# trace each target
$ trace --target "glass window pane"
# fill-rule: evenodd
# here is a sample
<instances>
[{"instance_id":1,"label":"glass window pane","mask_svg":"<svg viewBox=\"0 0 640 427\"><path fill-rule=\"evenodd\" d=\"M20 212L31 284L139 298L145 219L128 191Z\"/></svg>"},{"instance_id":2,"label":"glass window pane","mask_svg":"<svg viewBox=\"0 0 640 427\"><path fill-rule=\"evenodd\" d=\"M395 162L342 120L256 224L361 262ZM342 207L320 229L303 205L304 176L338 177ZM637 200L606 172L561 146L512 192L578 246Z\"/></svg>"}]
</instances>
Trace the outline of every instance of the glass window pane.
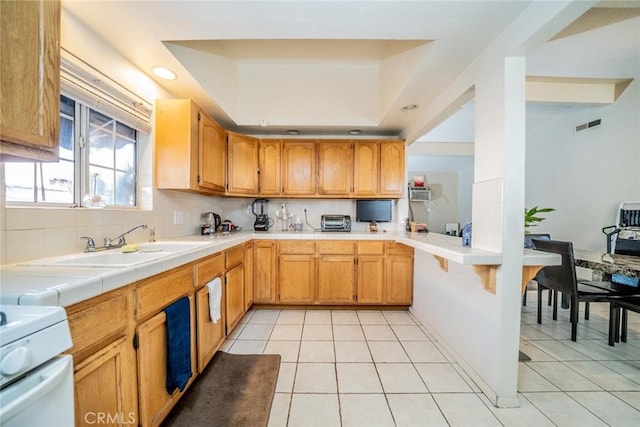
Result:
<instances>
[{"instance_id":1,"label":"glass window pane","mask_svg":"<svg viewBox=\"0 0 640 427\"><path fill-rule=\"evenodd\" d=\"M60 117L60 137L59 156L61 159L72 160L74 159L74 120L66 117Z\"/></svg>"},{"instance_id":2,"label":"glass window pane","mask_svg":"<svg viewBox=\"0 0 640 427\"><path fill-rule=\"evenodd\" d=\"M61 94L60 99L60 108L61 114L65 114L69 116L75 116L75 101Z\"/></svg>"},{"instance_id":3,"label":"glass window pane","mask_svg":"<svg viewBox=\"0 0 640 427\"><path fill-rule=\"evenodd\" d=\"M92 196L99 196L102 202L108 205L113 205L114 179L114 170L100 167L90 166L90 175L91 179L90 184L91 189L90 190Z\"/></svg>"},{"instance_id":4,"label":"glass window pane","mask_svg":"<svg viewBox=\"0 0 640 427\"><path fill-rule=\"evenodd\" d=\"M5 165L5 177L6 199L8 201L23 202L34 202L34 186L35 180L34 163L29 163L25 162L15 163L7 162Z\"/></svg>"},{"instance_id":5,"label":"glass window pane","mask_svg":"<svg viewBox=\"0 0 640 427\"><path fill-rule=\"evenodd\" d=\"M130 173L116 172L115 193L116 201L115 199L115 204L121 206L136 206L135 183L135 175Z\"/></svg>"},{"instance_id":6,"label":"glass window pane","mask_svg":"<svg viewBox=\"0 0 640 427\"><path fill-rule=\"evenodd\" d=\"M74 202L73 195L74 169L73 162L62 160L56 163L40 163L36 165L38 174L36 183L38 188L37 196L39 201L45 202L66 203L72 204Z\"/></svg>"},{"instance_id":7,"label":"glass window pane","mask_svg":"<svg viewBox=\"0 0 640 427\"><path fill-rule=\"evenodd\" d=\"M95 165L99 165L111 168L114 168L114 141L113 143L115 121L99 113L92 110L90 114L89 147L89 162Z\"/></svg>"},{"instance_id":8,"label":"glass window pane","mask_svg":"<svg viewBox=\"0 0 640 427\"><path fill-rule=\"evenodd\" d=\"M119 135L131 140L135 140L136 138L136 133L135 129L121 123L117 122L116 129L116 133Z\"/></svg>"},{"instance_id":9,"label":"glass window pane","mask_svg":"<svg viewBox=\"0 0 640 427\"><path fill-rule=\"evenodd\" d=\"M135 141L124 139L118 136L116 139L116 163L115 168L122 171L129 172L135 172Z\"/></svg>"}]
</instances>

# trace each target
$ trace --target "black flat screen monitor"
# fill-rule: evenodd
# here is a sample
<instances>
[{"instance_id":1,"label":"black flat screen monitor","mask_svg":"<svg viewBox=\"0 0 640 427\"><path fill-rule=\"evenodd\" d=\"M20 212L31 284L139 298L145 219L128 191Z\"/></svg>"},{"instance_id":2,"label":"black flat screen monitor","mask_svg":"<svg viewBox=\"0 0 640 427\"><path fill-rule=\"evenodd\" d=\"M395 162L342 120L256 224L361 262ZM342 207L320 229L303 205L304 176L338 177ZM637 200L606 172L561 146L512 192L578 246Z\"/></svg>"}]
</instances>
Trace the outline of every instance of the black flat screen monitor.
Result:
<instances>
[{"instance_id":1,"label":"black flat screen monitor","mask_svg":"<svg viewBox=\"0 0 640 427\"><path fill-rule=\"evenodd\" d=\"M361 222L370 222L374 221L379 222L391 222L392 218L392 200L356 200L356 221Z\"/></svg>"}]
</instances>

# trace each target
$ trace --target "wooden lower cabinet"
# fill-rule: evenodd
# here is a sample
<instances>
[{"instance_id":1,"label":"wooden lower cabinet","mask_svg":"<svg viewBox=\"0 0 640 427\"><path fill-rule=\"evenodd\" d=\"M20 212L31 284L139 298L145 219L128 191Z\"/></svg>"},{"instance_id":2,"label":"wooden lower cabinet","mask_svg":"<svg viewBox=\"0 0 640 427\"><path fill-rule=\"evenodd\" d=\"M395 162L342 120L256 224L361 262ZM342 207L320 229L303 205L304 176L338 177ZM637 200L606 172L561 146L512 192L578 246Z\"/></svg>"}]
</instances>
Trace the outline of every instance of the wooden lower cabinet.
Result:
<instances>
[{"instance_id":1,"label":"wooden lower cabinet","mask_svg":"<svg viewBox=\"0 0 640 427\"><path fill-rule=\"evenodd\" d=\"M382 240L362 241L356 242L349 240L283 240L278 242L277 285L277 304L298 304L347 305L351 304L374 305L408 305L412 304L413 284L413 249L405 245Z\"/></svg>"},{"instance_id":2,"label":"wooden lower cabinet","mask_svg":"<svg viewBox=\"0 0 640 427\"><path fill-rule=\"evenodd\" d=\"M317 302L321 304L351 304L355 302L355 264L353 255L320 255L318 261L318 295Z\"/></svg>"},{"instance_id":3,"label":"wooden lower cabinet","mask_svg":"<svg viewBox=\"0 0 640 427\"><path fill-rule=\"evenodd\" d=\"M398 256L392 256L387 259L386 264L387 274L385 288L385 304L411 305L413 301L413 260Z\"/></svg>"},{"instance_id":4,"label":"wooden lower cabinet","mask_svg":"<svg viewBox=\"0 0 640 427\"><path fill-rule=\"evenodd\" d=\"M276 242L272 240L255 240L253 247L253 263L254 267L253 282L253 295L254 303L259 304L276 304Z\"/></svg>"},{"instance_id":5,"label":"wooden lower cabinet","mask_svg":"<svg viewBox=\"0 0 640 427\"><path fill-rule=\"evenodd\" d=\"M315 302L316 273L315 264L315 257L308 255L281 255L279 256L278 269L278 279L279 295L278 302L284 304L311 304Z\"/></svg>"},{"instance_id":6,"label":"wooden lower cabinet","mask_svg":"<svg viewBox=\"0 0 640 427\"><path fill-rule=\"evenodd\" d=\"M254 270L253 263L253 242L245 243L245 256L244 263L245 267L244 288L244 313L253 305L254 301L254 295L253 274Z\"/></svg>"},{"instance_id":7,"label":"wooden lower cabinet","mask_svg":"<svg viewBox=\"0 0 640 427\"><path fill-rule=\"evenodd\" d=\"M357 261L357 304L384 304L384 257L381 255L359 255Z\"/></svg>"},{"instance_id":8,"label":"wooden lower cabinet","mask_svg":"<svg viewBox=\"0 0 640 427\"><path fill-rule=\"evenodd\" d=\"M225 306L224 267L225 257L223 253L219 253L209 257L198 263L194 266L196 292L195 296L196 312L196 320L197 338L196 343L197 351L198 373L202 373L224 340L226 335L225 324ZM220 278L221 284L220 313L221 317L215 324L211 319L209 307L209 289L207 285L216 278Z\"/></svg>"},{"instance_id":9,"label":"wooden lower cabinet","mask_svg":"<svg viewBox=\"0 0 640 427\"><path fill-rule=\"evenodd\" d=\"M407 305L411 305L413 301L413 248L396 243L389 242L387 250L388 254L385 263L385 304Z\"/></svg>"},{"instance_id":10,"label":"wooden lower cabinet","mask_svg":"<svg viewBox=\"0 0 640 427\"><path fill-rule=\"evenodd\" d=\"M244 264L240 264L225 273L225 301L226 323L226 333L228 335L241 319L245 312L244 295L244 286L245 269Z\"/></svg>"},{"instance_id":11,"label":"wooden lower cabinet","mask_svg":"<svg viewBox=\"0 0 640 427\"><path fill-rule=\"evenodd\" d=\"M221 304L221 318L214 324L209 313L209 289L205 286L196 292L196 315L197 337L197 353L198 373L202 373L213 357L215 353L225 339L225 325L224 304ZM222 298L222 302L224 302L224 287L223 285Z\"/></svg>"},{"instance_id":12,"label":"wooden lower cabinet","mask_svg":"<svg viewBox=\"0 0 640 427\"><path fill-rule=\"evenodd\" d=\"M193 373L183 393L177 389L170 395L166 389L167 353L167 340L166 317L164 310L143 323L137 328L138 344L137 356L138 366L138 377L140 426L158 426L185 392L194 379L197 371L195 346L194 309L193 299L190 295L191 321L191 364Z\"/></svg>"},{"instance_id":13,"label":"wooden lower cabinet","mask_svg":"<svg viewBox=\"0 0 640 427\"><path fill-rule=\"evenodd\" d=\"M75 426L82 426L95 425L98 419L108 419L110 425L124 426L138 424L138 417L135 360L135 354L131 341L125 337L121 337L76 366L74 378L75 410Z\"/></svg>"}]
</instances>

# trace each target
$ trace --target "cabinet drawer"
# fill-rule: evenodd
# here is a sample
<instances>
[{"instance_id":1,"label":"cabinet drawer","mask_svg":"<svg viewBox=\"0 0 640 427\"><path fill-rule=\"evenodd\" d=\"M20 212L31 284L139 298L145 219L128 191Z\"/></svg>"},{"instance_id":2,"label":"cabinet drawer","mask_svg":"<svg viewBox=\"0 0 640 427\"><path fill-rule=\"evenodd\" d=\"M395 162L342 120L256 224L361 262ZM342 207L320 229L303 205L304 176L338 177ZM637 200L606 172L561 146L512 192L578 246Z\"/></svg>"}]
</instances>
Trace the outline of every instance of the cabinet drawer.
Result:
<instances>
[{"instance_id":1,"label":"cabinet drawer","mask_svg":"<svg viewBox=\"0 0 640 427\"><path fill-rule=\"evenodd\" d=\"M197 289L205 285L216 277L221 277L224 273L224 255L221 253L214 255L199 263L194 267L195 275L195 280L194 285Z\"/></svg>"},{"instance_id":2,"label":"cabinet drawer","mask_svg":"<svg viewBox=\"0 0 640 427\"><path fill-rule=\"evenodd\" d=\"M279 254L307 254L311 255L315 254L315 241L285 240L287 241L279 241Z\"/></svg>"},{"instance_id":3,"label":"cabinet drawer","mask_svg":"<svg viewBox=\"0 0 640 427\"><path fill-rule=\"evenodd\" d=\"M360 255L384 255L384 241L361 241L357 243L357 253Z\"/></svg>"},{"instance_id":4,"label":"cabinet drawer","mask_svg":"<svg viewBox=\"0 0 640 427\"><path fill-rule=\"evenodd\" d=\"M172 303L182 296L193 292L193 276L191 267L180 267L138 282L135 291L135 314L136 320L140 320L152 314L155 314Z\"/></svg>"},{"instance_id":5,"label":"cabinet drawer","mask_svg":"<svg viewBox=\"0 0 640 427\"><path fill-rule=\"evenodd\" d=\"M393 242L387 242L387 255L402 255L413 256L414 250L412 247L404 245L399 243Z\"/></svg>"},{"instance_id":6,"label":"cabinet drawer","mask_svg":"<svg viewBox=\"0 0 640 427\"><path fill-rule=\"evenodd\" d=\"M72 306L67 309L67 315L73 343L73 347L68 352L74 356L74 363L78 363L98 347L102 347L111 340L126 333L128 309L126 290L118 290L107 294L99 296Z\"/></svg>"},{"instance_id":7,"label":"cabinet drawer","mask_svg":"<svg viewBox=\"0 0 640 427\"><path fill-rule=\"evenodd\" d=\"M355 253L355 243L352 241L322 241L317 243L318 247L318 254L345 254L347 255Z\"/></svg>"},{"instance_id":8,"label":"cabinet drawer","mask_svg":"<svg viewBox=\"0 0 640 427\"><path fill-rule=\"evenodd\" d=\"M243 262L244 258L244 245L240 245L233 248L229 249L225 252L225 265L226 271L237 265Z\"/></svg>"}]
</instances>

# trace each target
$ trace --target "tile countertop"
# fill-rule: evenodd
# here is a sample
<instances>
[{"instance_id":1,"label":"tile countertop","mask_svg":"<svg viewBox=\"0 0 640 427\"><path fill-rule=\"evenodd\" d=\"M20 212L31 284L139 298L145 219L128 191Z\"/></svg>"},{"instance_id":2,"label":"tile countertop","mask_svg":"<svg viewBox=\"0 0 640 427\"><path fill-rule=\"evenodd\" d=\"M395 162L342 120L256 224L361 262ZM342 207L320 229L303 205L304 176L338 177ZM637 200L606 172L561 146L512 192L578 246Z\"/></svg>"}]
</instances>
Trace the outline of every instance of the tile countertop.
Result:
<instances>
[{"instance_id":1,"label":"tile countertop","mask_svg":"<svg viewBox=\"0 0 640 427\"><path fill-rule=\"evenodd\" d=\"M174 240L179 241L198 241L211 243L181 252L169 253L163 257L130 267L122 268L67 267L59 266L28 266L17 264L0 266L0 303L7 304L68 306L137 281L163 272L254 239L283 239L352 240L393 240L457 263L469 265L501 265L503 254L461 246L460 238L432 233L382 232L373 233L365 232L273 232L243 232L205 236L186 236ZM524 265L558 265L560 256L524 249Z\"/></svg>"}]
</instances>

